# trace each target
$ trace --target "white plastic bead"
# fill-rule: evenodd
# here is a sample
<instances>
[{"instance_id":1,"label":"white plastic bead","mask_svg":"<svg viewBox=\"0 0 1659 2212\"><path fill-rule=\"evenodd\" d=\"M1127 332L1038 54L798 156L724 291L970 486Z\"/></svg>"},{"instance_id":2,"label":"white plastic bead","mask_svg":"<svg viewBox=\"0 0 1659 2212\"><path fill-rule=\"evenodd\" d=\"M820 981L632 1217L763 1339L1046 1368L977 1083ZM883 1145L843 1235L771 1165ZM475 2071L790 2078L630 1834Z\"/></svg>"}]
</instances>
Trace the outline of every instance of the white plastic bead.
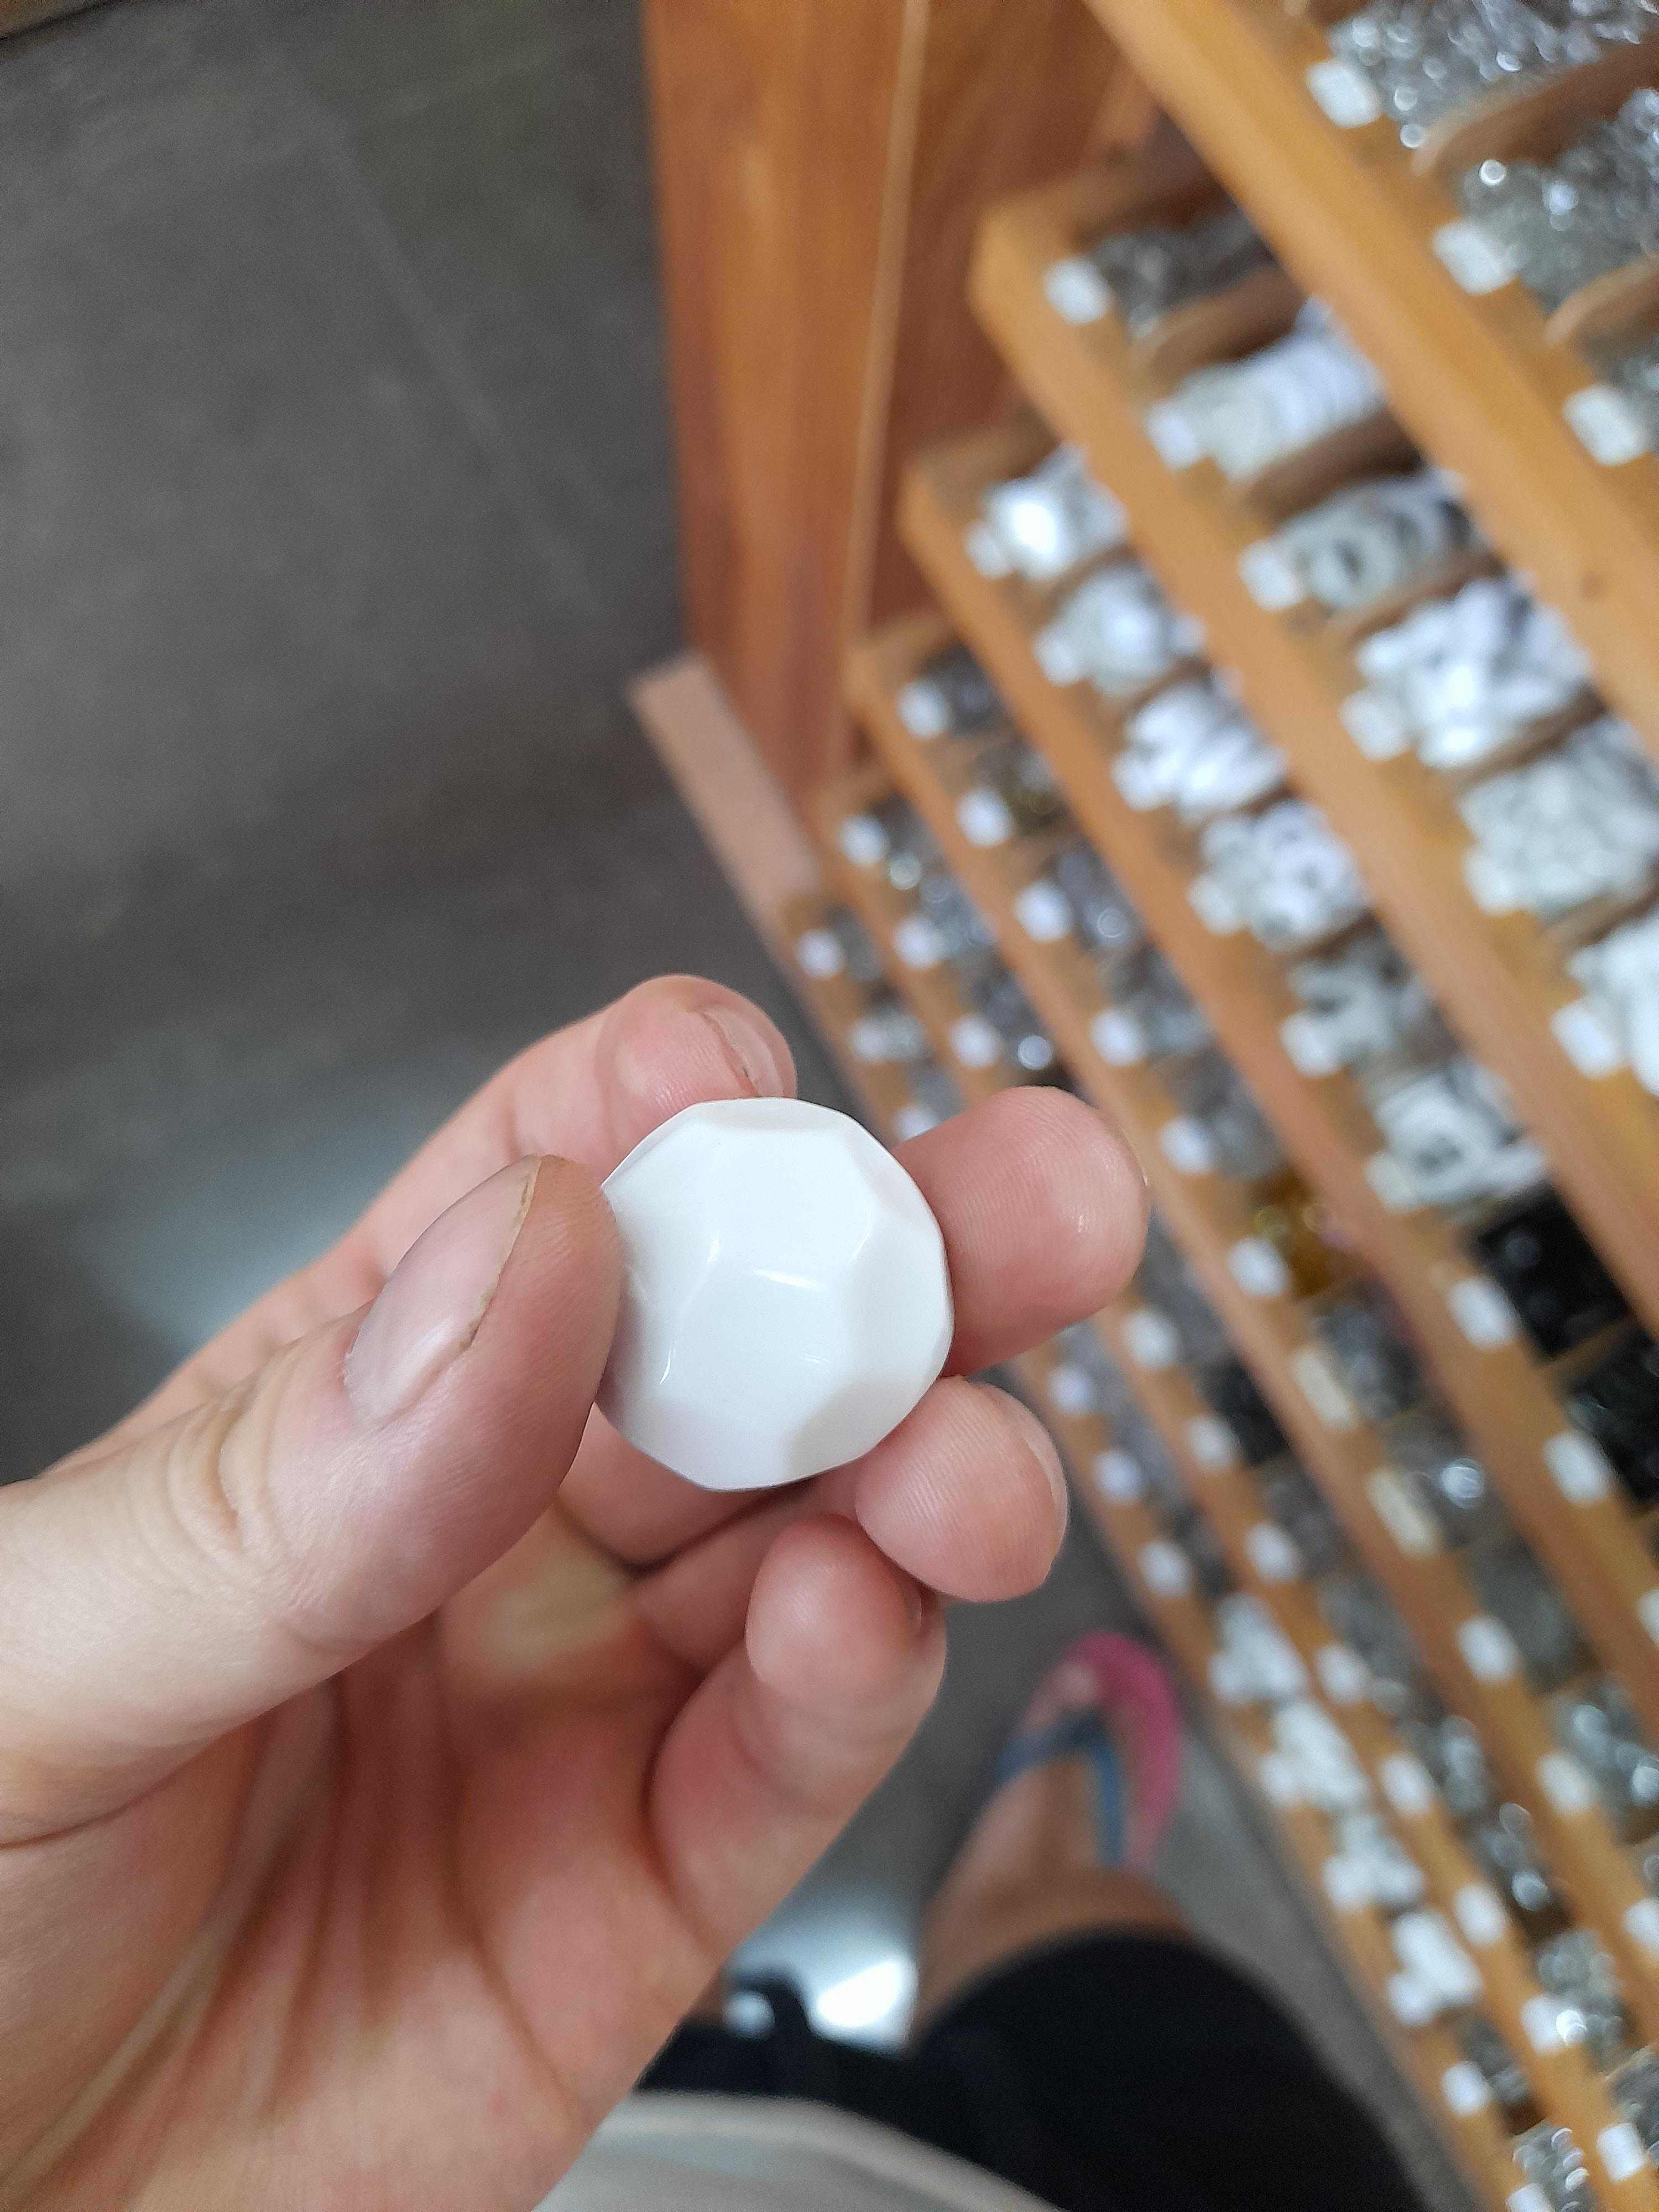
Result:
<instances>
[{"instance_id":1,"label":"white plastic bead","mask_svg":"<svg viewBox=\"0 0 1659 2212\"><path fill-rule=\"evenodd\" d=\"M1489 2106L1492 2101L1492 2090L1480 2069L1472 2061L1463 2060L1449 2066L1441 2075L1442 2093L1449 2110L1456 2117L1468 2117Z\"/></svg>"},{"instance_id":2,"label":"white plastic bead","mask_svg":"<svg viewBox=\"0 0 1659 2212\"><path fill-rule=\"evenodd\" d=\"M1647 2154L1641 2136L1631 2122L1616 2123L1601 2130L1596 2140L1598 2157L1609 2179L1618 2185L1632 2179L1648 2165Z\"/></svg>"},{"instance_id":3,"label":"white plastic bead","mask_svg":"<svg viewBox=\"0 0 1659 2212\"><path fill-rule=\"evenodd\" d=\"M767 1099L714 1101L684 1109L639 1145L604 1184L620 1233L626 1267L622 1314L599 1403L627 1440L701 1486L716 1490L770 1486L811 1475L868 1451L911 1410L941 1370L952 1334L952 1305L943 1238L924 1198L905 1170L864 1128L846 1116L805 1101Z\"/></svg>"},{"instance_id":4,"label":"white plastic bead","mask_svg":"<svg viewBox=\"0 0 1659 2212\"><path fill-rule=\"evenodd\" d=\"M1489 1949L1502 1941L1510 1929L1509 1916L1497 1891L1484 1881L1471 1881L1458 1889L1452 1899L1454 1913L1465 1939L1476 1949Z\"/></svg>"}]
</instances>

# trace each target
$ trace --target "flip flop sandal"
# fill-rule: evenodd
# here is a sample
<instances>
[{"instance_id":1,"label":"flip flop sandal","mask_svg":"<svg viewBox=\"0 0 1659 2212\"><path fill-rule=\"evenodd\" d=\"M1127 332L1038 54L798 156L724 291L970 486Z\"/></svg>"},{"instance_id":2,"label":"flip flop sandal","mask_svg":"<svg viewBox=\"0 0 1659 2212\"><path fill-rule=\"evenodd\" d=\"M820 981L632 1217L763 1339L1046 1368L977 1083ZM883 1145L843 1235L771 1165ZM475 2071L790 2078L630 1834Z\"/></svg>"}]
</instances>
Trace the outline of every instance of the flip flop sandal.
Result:
<instances>
[{"instance_id":1,"label":"flip flop sandal","mask_svg":"<svg viewBox=\"0 0 1659 2212\"><path fill-rule=\"evenodd\" d=\"M1182 1725L1178 1703L1169 1675L1153 1652L1129 1638L1100 1631L1079 1639L1045 1679L997 1763L994 1787L1057 1759L1084 1758L1092 1768L1101 1863L1146 1871L1175 1807L1180 1784Z\"/></svg>"}]
</instances>

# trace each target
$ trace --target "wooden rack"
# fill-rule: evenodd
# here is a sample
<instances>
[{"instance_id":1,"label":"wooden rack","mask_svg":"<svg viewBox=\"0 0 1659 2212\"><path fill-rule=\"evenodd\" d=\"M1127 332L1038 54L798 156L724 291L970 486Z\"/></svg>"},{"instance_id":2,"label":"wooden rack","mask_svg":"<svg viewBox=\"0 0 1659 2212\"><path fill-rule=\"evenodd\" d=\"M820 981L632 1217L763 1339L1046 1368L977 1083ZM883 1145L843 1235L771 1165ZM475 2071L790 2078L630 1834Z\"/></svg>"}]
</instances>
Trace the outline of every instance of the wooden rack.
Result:
<instances>
[{"instance_id":1,"label":"wooden rack","mask_svg":"<svg viewBox=\"0 0 1659 2212\"><path fill-rule=\"evenodd\" d=\"M1362 685L1347 636L1266 611L1246 588L1239 558L1293 509L1354 472L1354 440L1346 434L1242 492L1204 461L1177 472L1162 459L1146 428L1146 413L1170 388L1108 316L1085 325L1069 322L1051 303L1047 272L1106 228L1169 206L1172 184L1154 165L1115 165L997 209L984 226L974 276L977 306L1024 389L1058 435L1074 441L1130 510L1137 547L1178 599L1204 624L1211 658L1235 678L1250 710L1291 762L1297 780L1353 850L1379 910L1473 1048L1510 1082L1529 1127L1547 1149L1559 1185L1649 1326L1659 1330L1659 1104L1622 1066L1590 1075L1568 1054L1581 996L1551 935L1528 915L1486 915L1470 894L1462 864L1469 840L1443 779L1410 756L1370 760L1347 732L1343 708ZM1384 418L1365 434L1406 450Z\"/></svg>"},{"instance_id":2,"label":"wooden rack","mask_svg":"<svg viewBox=\"0 0 1659 2212\"><path fill-rule=\"evenodd\" d=\"M1508 1321L1503 1296L1474 1265L1453 1227L1431 1208L1395 1212L1377 1194L1376 1127L1357 1085L1341 1072L1314 1078L1301 1073L1283 1044L1284 1024L1297 1008L1279 963L1245 931L1220 937L1206 927L1192 899L1196 869L1188 840L1124 802L1109 771L1122 725L1086 684L1060 690L1048 681L1032 648L1052 599L1017 579L987 579L964 550L986 487L1032 466L1050 442L1040 430L994 430L921 462L908 478L902 514L907 543L963 636L969 641L1029 736L1054 767L1078 823L1111 866L1255 1092L1302 1173L1328 1198L1358 1248L1407 1317L1446 1397L1499 1481L1516 1517L1571 1591L1587 1632L1659 1731L1659 1651L1643 1620L1659 1617L1659 1572L1595 1446L1573 1431L1550 1372Z\"/></svg>"},{"instance_id":3,"label":"wooden rack","mask_svg":"<svg viewBox=\"0 0 1659 2212\"><path fill-rule=\"evenodd\" d=\"M1467 225L1449 180L1486 156L1554 148L1565 122L1607 112L1636 84L1659 82L1659 46L1613 49L1593 68L1533 82L1447 117L1409 154L1390 119L1365 112L1364 87L1343 86L1322 24L1352 10L1261 0L1090 0L1109 33L1308 289L1329 301L1382 375L1399 416L1424 450L1462 475L1492 539L1560 611L1593 656L1606 695L1659 747L1659 636L1651 616L1659 586L1659 456L1611 437L1604 386L1574 338L1593 321L1645 313L1639 284L1615 301L1606 286L1553 323L1519 281L1496 281L1466 252ZM1334 122L1320 98L1352 122Z\"/></svg>"},{"instance_id":4,"label":"wooden rack","mask_svg":"<svg viewBox=\"0 0 1659 2212\"><path fill-rule=\"evenodd\" d=\"M903 684L949 641L951 631L938 616L921 616L896 625L860 647L851 660L848 696L896 783L927 823L960 881L995 926L1000 948L1084 1091L1113 1117L1138 1152L1157 1206L1265 1398L1342 1520L1356 1551L1407 1617L1444 1699L1476 1725L1506 1786L1529 1811L1576 1911L1605 1941L1651 2033L1659 2033L1659 1948L1641 1880L1596 1802L1560 1802L1547 1784L1561 1771L1548 1714L1516 1669L1492 1664L1484 1655L1492 1627L1452 1553L1404 1544L1378 1499L1388 1448L1340 1387L1298 1301L1250 1290L1251 1196L1221 1176L1184 1175L1160 1139L1179 1111L1154 1074L1143 1066L1114 1066L1097 1050L1091 1024L1105 1005L1091 969L1072 945L1036 946L1018 926L1014 903L1023 872L1039 863L1047 846L981 848L969 842L957 821L957 801L972 781L971 758L957 760L947 744L916 741L895 704Z\"/></svg>"},{"instance_id":5,"label":"wooden rack","mask_svg":"<svg viewBox=\"0 0 1659 2212\"><path fill-rule=\"evenodd\" d=\"M1558 1190L1649 1331L1659 1336L1659 1110L1568 965L1589 937L1635 910L1606 908L1553 921L1501 908L1458 805L1464 787L1381 731L1358 655L1366 636L1506 563L1564 618L1592 662L1594 689L1471 774L1497 773L1539 752L1607 702L1659 761L1659 461L1602 349L1659 334L1659 258L1613 271L1547 313L1462 207L1460 178L1486 160L1548 159L1659 74L1659 37L1445 116L1410 147L1331 40L1348 0L1088 0L1139 84L1100 46L1092 64L1114 90L1091 166L1040 191L999 196L1081 156L1070 124L1045 172L1036 132L995 140L978 175L961 149L1006 109L992 67L952 132L944 98L921 102L951 160L903 187L906 276L899 314L926 332L978 226L968 291L978 318L1031 410L958 435L989 400L922 412L900 355L882 469L881 520L879 610L904 604L906 552L939 606L889 623L851 653L846 696L875 756L821 781L845 750L805 728L783 775L813 826L820 889L863 923L898 994L965 1100L1026 1077L974 1049L966 988L948 959L921 958L913 902L842 845L842 824L901 794L926 823L1078 1085L1121 1127L1145 1166L1159 1218L1350 1550L1408 1630L1426 1684L1474 1729L1504 1793L1525 1809L1565 1905L1613 1958L1636 2033L1659 2047L1659 1838L1631 1845L1557 1738L1553 1711L1479 1595L1483 1565L1404 1509L1387 1425L1365 1418L1324 1346L1320 1291L1303 1297L1261 1234L1259 1192L1205 1158L1168 1078L1118 1048L1100 974L1076 941L1028 932L1025 892L1073 834L1092 844L1133 902L1345 1247L1354 1285L1385 1290L1516 1528L1558 1585L1584 1644L1659 1741L1659 1510L1638 1510L1571 1411L1571 1394L1607 1341L1547 1357L1481 1259L1470 1222L1421 1201L1388 1151L1360 1081L1310 1060L1287 965L1218 910L1196 843L1170 811L1135 811L1113 771L1133 704L1049 680L1037 640L1077 574L1045 590L984 564L983 495L1069 441L1123 506L1134 551L1203 630L1205 659L1229 682L1357 860L1376 915L1471 1053L1505 1080ZM1388 2042L1492 2206L1542 2212L1502 2117L1445 2027L1408 2027L1390 2009L1398 1968L1387 1915L1343 1890L1336 1823L1286 1791L1272 1701L1239 1702L1226 1666L1241 1595L1271 1621L1369 1781L1376 1805L1479 1966L1481 2011L1511 2047L1539 2114L1572 2134L1605 2212L1659 2212L1659 2176L1586 2051L1534 2033L1547 2006L1522 1922L1498 1905L1447 1804L1324 1617L1330 1593L1278 1524L1284 1489L1229 1449L1175 1329L1149 1308L1153 1270L1093 1325L1172 1470L1133 1482L1103 1419L1076 1412L1078 1340L1039 1348L1020 1371L1070 1459L1076 1492L1234 1753ZM1180 451L1166 404L1188 374L1282 337L1311 293L1326 301L1379 371L1388 404L1240 483ZM1480 538L1357 617L1328 616L1285 583L1275 540L1285 521L1346 483L1427 457L1455 475ZM923 664L959 638L1055 775L1071 820L986 845L957 813L992 738L914 736L897 702ZM1188 219L1231 191L1279 258L1132 337L1088 255L1105 230ZM872 987L795 968L796 981L878 1127L915 1121L909 1076L861 1060L847 1042ZM818 501L771 516L805 561L764 563L769 581L810 572ZM993 54L1014 19L979 0ZM723 839L739 879L756 840ZM792 740L775 716L760 732L774 755ZM854 411L874 447L868 379ZM715 564L735 603L742 567Z\"/></svg>"},{"instance_id":6,"label":"wooden rack","mask_svg":"<svg viewBox=\"0 0 1659 2212\"><path fill-rule=\"evenodd\" d=\"M1261 1604L1310 1671L1306 1694L1340 1730L1426 1882L1425 1899L1455 1926L1477 1926L1485 2009L1514 2051L1540 2111L1556 2113L1586 2142L1620 2124L1604 2085L1575 2048L1539 2049L1528 2030L1528 2008L1542 1999L1523 1943L1470 1859L1420 1765L1357 1686L1352 1656L1334 1645L1304 1583L1262 1569L1264 1513L1245 1470L1197 1458L1190 1441L1205 1401L1180 1366L1152 1370L1134 1361L1132 1301L1102 1315L1098 1326L1221 1547L1240 1589ZM1021 1381L1066 1450L1076 1493L1203 1700L1212 1726L1255 1795L1382 2037L1470 2167L1506 2197L1522 2179L1488 2108L1469 2105L1470 2069L1443 2029L1402 2030L1389 2001L1397 1967L1384 1919L1371 1904L1345 1893L1336 1877L1342 1863L1324 1815L1288 1800L1279 1759L1261 1713L1222 1691L1218 1629L1152 1506L1125 1485L1089 1479L1111 1455L1112 1433L1098 1418L1066 1410L1051 1382L1062 1355L1047 1345L1018 1364ZM892 930L906 918L907 904L875 872L848 865L836 835L842 820L891 794L886 770L877 764L823 793L816 812L830 883L882 948L890 982L949 1054L951 1029L963 1008L948 969L921 971L893 951ZM845 1041L860 994L843 978L810 977L797 968L798 983L878 1127L890 1135L898 1077L856 1059ZM1654 2212L1659 2185L1645 2170L1606 2188L1609 2212ZM817 917L810 902L795 917L802 932Z\"/></svg>"}]
</instances>

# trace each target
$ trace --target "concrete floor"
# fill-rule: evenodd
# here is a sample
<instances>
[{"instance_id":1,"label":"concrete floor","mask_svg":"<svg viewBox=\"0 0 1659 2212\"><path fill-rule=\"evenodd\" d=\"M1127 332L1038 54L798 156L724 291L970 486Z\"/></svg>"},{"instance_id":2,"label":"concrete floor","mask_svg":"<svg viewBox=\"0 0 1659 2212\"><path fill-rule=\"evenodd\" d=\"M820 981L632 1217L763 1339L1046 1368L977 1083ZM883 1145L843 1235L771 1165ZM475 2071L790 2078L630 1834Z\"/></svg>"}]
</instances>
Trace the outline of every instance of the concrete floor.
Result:
<instances>
[{"instance_id":1,"label":"concrete floor","mask_svg":"<svg viewBox=\"0 0 1659 2212\"><path fill-rule=\"evenodd\" d=\"M789 1031L809 1095L836 1097L830 1069L619 701L623 680L678 643L645 134L633 9L621 0L126 0L0 50L0 1480L25 1476L122 1412L199 1338L337 1231L418 1139L499 1060L532 1036L665 967L699 969L753 994ZM1080 1533L1043 1594L957 1624L948 1689L910 1759L754 1948L820 1988L908 1942L920 1902L967 1820L994 1747L1049 1657L1079 1628L1129 1616L1105 1562ZM1196 1923L1274 1980L1408 2141L1431 2202L1464 2201L1402 2113L1397 2085L1218 1767L1198 1744L1166 1870Z\"/></svg>"}]
</instances>

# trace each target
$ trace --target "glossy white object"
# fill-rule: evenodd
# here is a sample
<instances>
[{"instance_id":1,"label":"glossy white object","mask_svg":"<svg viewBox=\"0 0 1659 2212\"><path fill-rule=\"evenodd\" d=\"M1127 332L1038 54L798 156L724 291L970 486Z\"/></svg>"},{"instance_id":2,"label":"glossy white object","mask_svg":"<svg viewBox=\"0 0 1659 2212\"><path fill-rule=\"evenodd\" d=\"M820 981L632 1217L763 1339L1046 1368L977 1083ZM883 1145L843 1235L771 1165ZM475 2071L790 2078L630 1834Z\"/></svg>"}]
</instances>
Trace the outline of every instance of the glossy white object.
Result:
<instances>
[{"instance_id":1,"label":"glossy white object","mask_svg":"<svg viewBox=\"0 0 1659 2212\"><path fill-rule=\"evenodd\" d=\"M684 1109L642 1141L603 1185L619 1228L626 1262L623 1310L599 1402L608 1419L635 1445L698 1485L716 1491L788 1483L850 1461L872 1448L907 1415L941 1370L954 1328L944 1239L925 1199L899 1163L854 1121L823 1107L784 1098L713 1102Z\"/></svg>"}]
</instances>

